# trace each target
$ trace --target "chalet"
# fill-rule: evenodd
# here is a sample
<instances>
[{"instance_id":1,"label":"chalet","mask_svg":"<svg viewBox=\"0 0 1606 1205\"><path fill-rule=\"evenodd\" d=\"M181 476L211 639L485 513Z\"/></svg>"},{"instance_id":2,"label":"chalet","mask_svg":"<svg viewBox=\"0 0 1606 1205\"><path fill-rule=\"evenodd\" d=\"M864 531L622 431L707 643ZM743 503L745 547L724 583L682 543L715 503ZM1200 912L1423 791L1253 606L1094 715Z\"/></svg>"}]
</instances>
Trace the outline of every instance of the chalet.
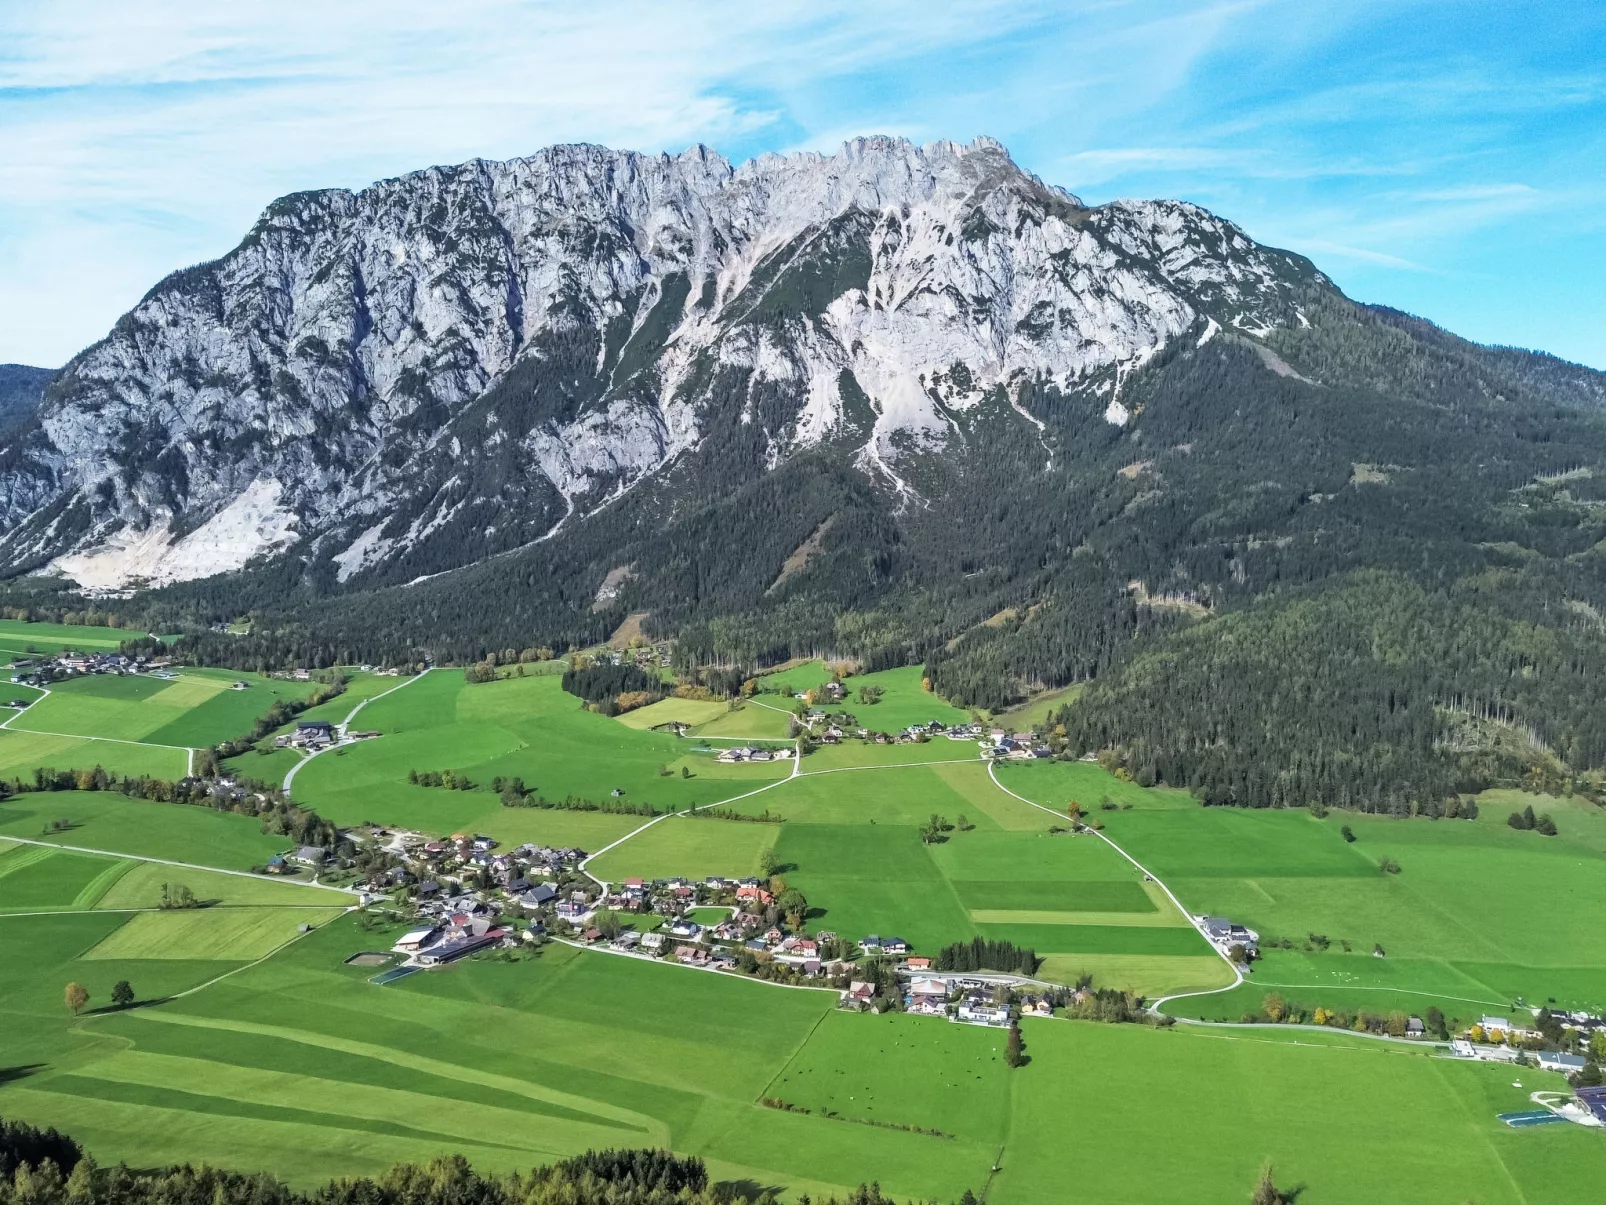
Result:
<instances>
[{"instance_id":1,"label":"chalet","mask_svg":"<svg viewBox=\"0 0 1606 1205\"><path fill-rule=\"evenodd\" d=\"M1422 1018L1417 1016L1411 1016L1407 1018L1406 1032L1406 1036L1419 1038L1425 1035L1425 1026Z\"/></svg>"},{"instance_id":2,"label":"chalet","mask_svg":"<svg viewBox=\"0 0 1606 1205\"><path fill-rule=\"evenodd\" d=\"M856 1003L865 1004L871 1002L875 996L875 984L868 982L852 981L845 994L845 999Z\"/></svg>"},{"instance_id":3,"label":"chalet","mask_svg":"<svg viewBox=\"0 0 1606 1205\"><path fill-rule=\"evenodd\" d=\"M997 1005L984 998L970 996L961 1001L955 1018L961 1023L994 1027L1007 1027L1009 1023L1009 1011L1007 1006Z\"/></svg>"},{"instance_id":4,"label":"chalet","mask_svg":"<svg viewBox=\"0 0 1606 1205\"><path fill-rule=\"evenodd\" d=\"M310 868L322 867L328 859L327 852L320 847L310 846L301 847L291 856L292 860Z\"/></svg>"},{"instance_id":5,"label":"chalet","mask_svg":"<svg viewBox=\"0 0 1606 1205\"><path fill-rule=\"evenodd\" d=\"M296 736L305 740L319 740L327 742L334 738L334 726L327 721L314 720L312 721L298 721L296 727Z\"/></svg>"},{"instance_id":6,"label":"chalet","mask_svg":"<svg viewBox=\"0 0 1606 1205\"><path fill-rule=\"evenodd\" d=\"M640 945L642 949L655 952L661 949L666 941L666 935L660 932L650 932L643 935L640 940Z\"/></svg>"}]
</instances>

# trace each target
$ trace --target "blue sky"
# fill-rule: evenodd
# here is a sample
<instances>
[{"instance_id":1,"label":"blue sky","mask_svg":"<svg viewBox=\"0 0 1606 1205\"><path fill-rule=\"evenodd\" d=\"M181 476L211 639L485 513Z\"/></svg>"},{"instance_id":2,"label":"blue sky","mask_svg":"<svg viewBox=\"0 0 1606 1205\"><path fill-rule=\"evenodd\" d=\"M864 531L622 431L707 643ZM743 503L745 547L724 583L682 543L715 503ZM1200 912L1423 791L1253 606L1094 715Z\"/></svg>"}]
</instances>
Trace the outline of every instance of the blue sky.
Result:
<instances>
[{"instance_id":1,"label":"blue sky","mask_svg":"<svg viewBox=\"0 0 1606 1205\"><path fill-rule=\"evenodd\" d=\"M55 366L98 337L166 271L227 252L271 198L296 189L362 184L434 163L525 154L556 141L587 141L657 152L704 141L737 160L765 151L828 150L855 133L893 133L921 140L994 135L1025 167L1095 203L1123 196L1185 197L1234 220L1258 240L1307 253L1353 297L1414 311L1472 339L1535 347L1606 369L1606 5L1595 3L1234 2L941 4L830 0L679 4L608 0L563 4L508 0L181 3L173 0L0 0L0 360Z\"/></svg>"}]
</instances>

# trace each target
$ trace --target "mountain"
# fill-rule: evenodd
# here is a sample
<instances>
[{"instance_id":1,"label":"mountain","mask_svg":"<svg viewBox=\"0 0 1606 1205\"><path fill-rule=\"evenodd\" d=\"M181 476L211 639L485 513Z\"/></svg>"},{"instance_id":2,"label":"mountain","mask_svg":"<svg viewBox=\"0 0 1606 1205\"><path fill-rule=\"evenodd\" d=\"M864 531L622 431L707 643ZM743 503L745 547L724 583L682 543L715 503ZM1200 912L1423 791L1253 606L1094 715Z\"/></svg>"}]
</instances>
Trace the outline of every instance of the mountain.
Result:
<instances>
[{"instance_id":1,"label":"mountain","mask_svg":"<svg viewBox=\"0 0 1606 1205\"><path fill-rule=\"evenodd\" d=\"M1300 258L1259 247L1227 223L1189 205L1144 202L1091 208L1019 170L996 143L915 145L861 138L834 155L766 156L736 169L704 148L658 158L585 146L556 147L524 160L432 169L363 190L297 194L276 202L228 257L172 275L63 371L29 441L0 484L1 552L29 568L51 563L88 586L187 580L291 548L333 564L338 581L369 585L409 580L542 539L739 424L767 466L828 441L852 443L854 462L882 485L914 497L897 464L908 453L945 447L991 390L1049 381L1120 422L1122 377L1186 331L1266 330L1298 320L1294 291L1326 281Z\"/></svg>"},{"instance_id":2,"label":"mountain","mask_svg":"<svg viewBox=\"0 0 1606 1205\"><path fill-rule=\"evenodd\" d=\"M16 364L0 364L0 430L27 420L35 413L42 398L44 387L56 375L54 370L45 369Z\"/></svg>"},{"instance_id":3,"label":"mountain","mask_svg":"<svg viewBox=\"0 0 1606 1205\"><path fill-rule=\"evenodd\" d=\"M1141 779L1179 783L1215 800L1416 808L1489 782L1606 787L1606 375L1540 353L1475 345L1412 316L1351 301L1303 257L1261 246L1223 219L1181 201L1085 203L1017 168L1001 146L866 138L829 155L765 156L736 168L703 147L666 157L566 145L520 160L431 169L362 190L296 194L274 203L233 253L169 277L49 384L36 418L0 443L0 561L12 570L6 606L82 616L85 601L41 569L133 597L116 605L150 630L187 631L186 655L236 665L474 658L603 640L622 626L675 637L686 673L826 653L873 668L922 662L936 689L963 704L999 708L1040 688L1092 681L1078 705L1055 722L1075 751L1103 750ZM205 631L249 614L249 638Z\"/></svg>"}]
</instances>

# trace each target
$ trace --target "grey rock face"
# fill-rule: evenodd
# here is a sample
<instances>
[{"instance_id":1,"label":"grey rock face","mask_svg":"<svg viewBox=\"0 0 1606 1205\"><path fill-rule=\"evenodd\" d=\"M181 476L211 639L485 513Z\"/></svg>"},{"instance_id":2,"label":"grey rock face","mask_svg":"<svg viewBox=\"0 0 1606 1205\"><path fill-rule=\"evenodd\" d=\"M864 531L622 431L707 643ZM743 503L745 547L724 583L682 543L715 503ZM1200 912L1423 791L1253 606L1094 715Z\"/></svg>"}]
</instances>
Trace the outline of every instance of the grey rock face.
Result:
<instances>
[{"instance_id":1,"label":"grey rock face","mask_svg":"<svg viewBox=\"0 0 1606 1205\"><path fill-rule=\"evenodd\" d=\"M89 586L204 577L289 548L331 561L340 580L406 580L413 567L450 567L533 541L646 479L709 436L714 421L757 425L770 465L826 439L849 439L860 468L900 490L899 459L941 446L969 408L990 392L1042 377L1096 399L1119 422L1121 377L1171 341L1234 326L1252 332L1296 321L1299 290L1327 283L1303 259L1258 246L1225 221L1180 202L1122 202L1094 208L1020 170L996 142L926 145L867 137L831 155L765 156L736 168L705 148L656 157L587 146L556 146L526 159L429 169L362 190L293 194L274 203L229 256L167 277L51 384L34 429L0 453L0 556L13 565L53 564ZM710 405L715 383L744 391L735 410Z\"/></svg>"}]
</instances>

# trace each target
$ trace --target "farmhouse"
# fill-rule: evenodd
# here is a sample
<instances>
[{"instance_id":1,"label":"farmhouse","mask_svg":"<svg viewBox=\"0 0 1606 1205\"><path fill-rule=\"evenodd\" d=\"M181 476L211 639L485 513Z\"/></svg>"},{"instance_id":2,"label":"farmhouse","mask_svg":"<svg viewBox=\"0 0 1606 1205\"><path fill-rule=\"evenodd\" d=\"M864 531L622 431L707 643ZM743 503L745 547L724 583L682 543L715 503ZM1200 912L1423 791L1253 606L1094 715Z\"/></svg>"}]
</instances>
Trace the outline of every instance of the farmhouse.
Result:
<instances>
[{"instance_id":1,"label":"farmhouse","mask_svg":"<svg viewBox=\"0 0 1606 1205\"><path fill-rule=\"evenodd\" d=\"M394 952L402 954L411 955L416 953L433 939L439 931L439 926L431 926L412 930L402 935L393 946Z\"/></svg>"}]
</instances>

